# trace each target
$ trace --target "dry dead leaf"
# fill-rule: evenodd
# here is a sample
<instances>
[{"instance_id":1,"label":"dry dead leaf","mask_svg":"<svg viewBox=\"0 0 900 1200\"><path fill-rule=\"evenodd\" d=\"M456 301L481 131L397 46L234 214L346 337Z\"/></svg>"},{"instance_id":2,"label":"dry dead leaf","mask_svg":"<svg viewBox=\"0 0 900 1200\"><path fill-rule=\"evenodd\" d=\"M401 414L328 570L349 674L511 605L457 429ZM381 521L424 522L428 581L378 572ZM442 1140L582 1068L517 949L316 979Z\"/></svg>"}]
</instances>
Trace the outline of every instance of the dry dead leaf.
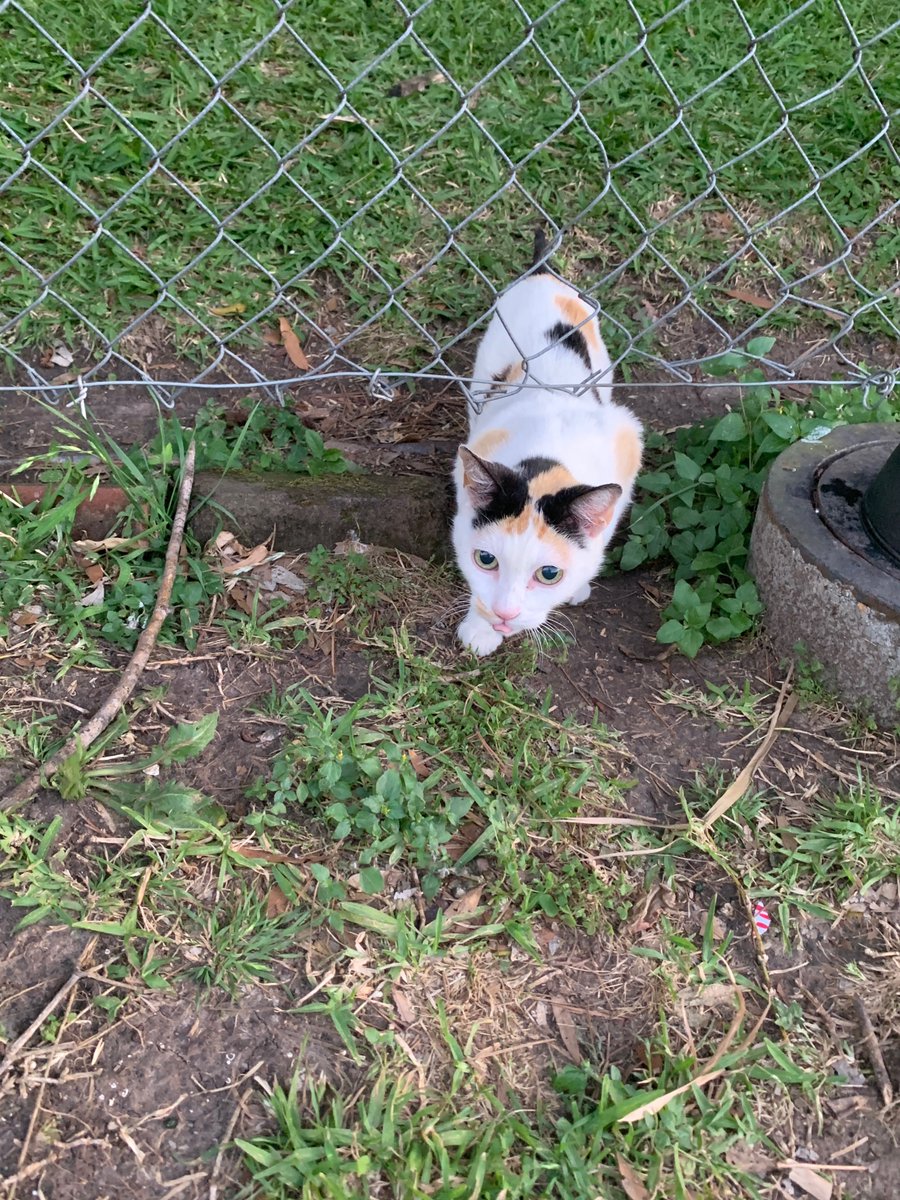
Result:
<instances>
[{"instance_id":1,"label":"dry dead leaf","mask_svg":"<svg viewBox=\"0 0 900 1200\"><path fill-rule=\"evenodd\" d=\"M802 1189L816 1200L830 1200L833 1192L833 1184L831 1180L827 1179L805 1166L796 1166L791 1169L788 1176L789 1180Z\"/></svg>"},{"instance_id":2,"label":"dry dead leaf","mask_svg":"<svg viewBox=\"0 0 900 1200\"><path fill-rule=\"evenodd\" d=\"M464 823L452 836L444 847L451 862L456 862L475 842L483 831L483 826L475 821L469 820Z\"/></svg>"},{"instance_id":3,"label":"dry dead leaf","mask_svg":"<svg viewBox=\"0 0 900 1200\"><path fill-rule=\"evenodd\" d=\"M405 1025L409 1025L413 1024L416 1018L414 1010L410 1001L404 992L394 985L391 990L391 996L397 1011L398 1016L401 1022Z\"/></svg>"},{"instance_id":4,"label":"dry dead leaf","mask_svg":"<svg viewBox=\"0 0 900 1200\"><path fill-rule=\"evenodd\" d=\"M82 371L75 369L60 373L53 377L50 382L56 385L70 384L76 382L80 377Z\"/></svg>"},{"instance_id":5,"label":"dry dead leaf","mask_svg":"<svg viewBox=\"0 0 900 1200\"><path fill-rule=\"evenodd\" d=\"M617 1154L616 1159L623 1189L629 1200L649 1200L649 1194L643 1182L633 1167L621 1154Z\"/></svg>"},{"instance_id":6,"label":"dry dead leaf","mask_svg":"<svg viewBox=\"0 0 900 1200\"><path fill-rule=\"evenodd\" d=\"M231 575L250 570L254 567L260 565L268 558L270 551L268 546L260 544L247 553L245 557L238 560L224 563L222 568L226 574Z\"/></svg>"},{"instance_id":7,"label":"dry dead leaf","mask_svg":"<svg viewBox=\"0 0 900 1200\"><path fill-rule=\"evenodd\" d=\"M310 364L301 346L298 338L288 321L285 317L279 317L279 325L283 346L292 364L300 370L305 371L310 370Z\"/></svg>"},{"instance_id":8,"label":"dry dead leaf","mask_svg":"<svg viewBox=\"0 0 900 1200\"><path fill-rule=\"evenodd\" d=\"M710 1072L707 1072L661 1096L655 1097L618 1120L622 1122L633 1123L646 1117L654 1115L665 1107L675 1098L695 1086L701 1087L719 1077L725 1072L723 1067Z\"/></svg>"},{"instance_id":9,"label":"dry dead leaf","mask_svg":"<svg viewBox=\"0 0 900 1200\"><path fill-rule=\"evenodd\" d=\"M578 1041L576 1028L572 1020L570 1012L564 1001L559 997L555 997L550 1000L551 1007L565 1050L572 1062L577 1064L581 1062L582 1056Z\"/></svg>"},{"instance_id":10,"label":"dry dead leaf","mask_svg":"<svg viewBox=\"0 0 900 1200\"><path fill-rule=\"evenodd\" d=\"M444 919L449 920L470 914L478 908L484 885L478 885L450 903L444 913Z\"/></svg>"},{"instance_id":11,"label":"dry dead leaf","mask_svg":"<svg viewBox=\"0 0 900 1200\"><path fill-rule=\"evenodd\" d=\"M776 304L774 300L764 295L752 292L739 288L732 289L728 288L722 288L724 294L750 306L765 310L771 309Z\"/></svg>"},{"instance_id":12,"label":"dry dead leaf","mask_svg":"<svg viewBox=\"0 0 900 1200\"><path fill-rule=\"evenodd\" d=\"M246 305L243 303L234 303L226 305L214 307L210 309L211 315L222 317L241 314L246 311Z\"/></svg>"},{"instance_id":13,"label":"dry dead leaf","mask_svg":"<svg viewBox=\"0 0 900 1200\"><path fill-rule=\"evenodd\" d=\"M442 72L436 70L422 73L398 82L389 89L388 96L404 98L416 93L422 93L430 86L447 82L446 76Z\"/></svg>"},{"instance_id":14,"label":"dry dead leaf","mask_svg":"<svg viewBox=\"0 0 900 1200\"><path fill-rule=\"evenodd\" d=\"M72 546L75 551L82 554L103 551L117 548L135 543L135 538L112 536L100 540L88 539L83 539L72 542Z\"/></svg>"},{"instance_id":15,"label":"dry dead leaf","mask_svg":"<svg viewBox=\"0 0 900 1200\"><path fill-rule=\"evenodd\" d=\"M102 604L105 596L105 587L101 578L94 588L78 601L78 606L89 607L95 605Z\"/></svg>"},{"instance_id":16,"label":"dry dead leaf","mask_svg":"<svg viewBox=\"0 0 900 1200\"><path fill-rule=\"evenodd\" d=\"M15 624L22 628L34 625L37 621L40 614L34 611L26 609L12 615L12 619Z\"/></svg>"},{"instance_id":17,"label":"dry dead leaf","mask_svg":"<svg viewBox=\"0 0 900 1200\"><path fill-rule=\"evenodd\" d=\"M409 750L408 755L409 760L416 774L420 779L427 778L430 772L425 759L415 748Z\"/></svg>"},{"instance_id":18,"label":"dry dead leaf","mask_svg":"<svg viewBox=\"0 0 900 1200\"><path fill-rule=\"evenodd\" d=\"M282 890L278 884L273 884L268 893L266 901L266 914L268 919L272 919L285 913L291 909L291 903L288 897Z\"/></svg>"},{"instance_id":19,"label":"dry dead leaf","mask_svg":"<svg viewBox=\"0 0 900 1200\"><path fill-rule=\"evenodd\" d=\"M104 579L105 575L104 569L100 563L85 563L84 568L85 574L91 583L97 584Z\"/></svg>"},{"instance_id":20,"label":"dry dead leaf","mask_svg":"<svg viewBox=\"0 0 900 1200\"><path fill-rule=\"evenodd\" d=\"M262 331L261 335L263 340L267 345L275 347L281 347L282 343L281 333L273 327L265 327Z\"/></svg>"},{"instance_id":21,"label":"dry dead leaf","mask_svg":"<svg viewBox=\"0 0 900 1200\"><path fill-rule=\"evenodd\" d=\"M765 1152L760 1146L754 1146L743 1140L738 1140L726 1149L725 1157L728 1163L745 1172L764 1176L768 1174L775 1168L776 1160Z\"/></svg>"},{"instance_id":22,"label":"dry dead leaf","mask_svg":"<svg viewBox=\"0 0 900 1200\"><path fill-rule=\"evenodd\" d=\"M65 346L60 344L54 348L49 358L49 365L56 365L60 367L66 368L71 366L74 360L74 356Z\"/></svg>"}]
</instances>

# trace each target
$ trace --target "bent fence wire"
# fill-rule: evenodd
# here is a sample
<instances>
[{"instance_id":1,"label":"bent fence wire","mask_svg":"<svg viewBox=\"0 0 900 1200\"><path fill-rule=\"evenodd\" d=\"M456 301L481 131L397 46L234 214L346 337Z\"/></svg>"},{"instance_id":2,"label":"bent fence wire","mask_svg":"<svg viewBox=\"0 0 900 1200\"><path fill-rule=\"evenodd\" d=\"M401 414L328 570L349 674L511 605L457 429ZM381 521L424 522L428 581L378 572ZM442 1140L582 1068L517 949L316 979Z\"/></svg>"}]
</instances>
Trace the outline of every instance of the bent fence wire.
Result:
<instances>
[{"instance_id":1,"label":"bent fence wire","mask_svg":"<svg viewBox=\"0 0 900 1200\"><path fill-rule=\"evenodd\" d=\"M389 393L399 381L470 379L475 338L500 290L528 268L534 225L545 223L557 268L599 306L617 374L632 386L703 385L708 361L765 333L764 363L773 382L858 381L890 391L897 359L900 164L891 129L900 101L900 19L875 0L681 0L599 5L593 0L559 0L541 12L514 0L429 0L414 9L397 0L331 0L120 3L0 0L0 342L8 368L0 386L57 400L111 385L152 386L167 406L186 388L266 390L271 394L324 375L363 380Z\"/></svg>"}]
</instances>

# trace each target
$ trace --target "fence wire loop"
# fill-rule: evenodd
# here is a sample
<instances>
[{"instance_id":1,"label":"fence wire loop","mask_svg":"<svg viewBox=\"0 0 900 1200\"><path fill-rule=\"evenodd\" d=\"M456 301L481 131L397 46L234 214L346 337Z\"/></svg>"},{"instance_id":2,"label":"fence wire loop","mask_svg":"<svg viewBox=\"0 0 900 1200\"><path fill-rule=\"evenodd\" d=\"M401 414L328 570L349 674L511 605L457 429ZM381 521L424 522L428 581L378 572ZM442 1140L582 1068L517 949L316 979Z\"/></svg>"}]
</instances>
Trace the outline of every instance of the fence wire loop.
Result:
<instances>
[{"instance_id":1,"label":"fence wire loop","mask_svg":"<svg viewBox=\"0 0 900 1200\"><path fill-rule=\"evenodd\" d=\"M320 378L360 381L375 400L395 402L401 384L456 382L475 414L487 401L469 376L476 341L502 291L526 262L497 263L492 234L510 211L546 229L539 261L556 274L561 254L576 271L575 287L600 317L617 376L632 388L728 386L729 380L706 378L706 364L770 330L779 341L760 361L774 382L848 384L887 398L897 386L900 313L895 244L900 198L859 201L853 221L834 196L849 171L900 181L888 50L900 37L900 20L887 5L877 21L859 0L799 0L778 18L746 0L720 0L716 18L729 28L726 57L685 76L672 30L691 27L706 0L674 0L652 20L627 0L597 61L565 60L555 24L573 14L581 27L603 19L592 0L549 0L541 13L510 0L503 20L519 23L515 41L450 52L440 30L443 0L395 1L394 17L352 67L340 67L313 37L318 0L252 0L248 8L262 20L248 45L238 30L218 30L215 61L202 29L170 5L105 6L103 44L85 48L73 32L77 17L51 19L37 0L0 0L0 78L31 70L33 86L9 84L0 93L0 354L7 366L0 392L22 392L55 403L84 410L89 394L111 388L151 388L167 409L186 391L255 393L282 402L290 388ZM175 99L156 125L111 71L143 40L156 49L152 65L179 98L187 73L199 80L195 108ZM805 21L826 22L840 48L833 67L805 91L772 55L785 54ZM246 222L286 195L316 230L301 247L274 256L247 235ZM774 113L743 142L704 133L705 110L752 84ZM280 53L299 80L314 73L309 100L252 105L241 91L242 72L272 67ZM189 145L213 122L226 122L247 152L214 179L193 177L186 164ZM810 132L811 115L837 98L860 106L857 139L830 161ZM498 122L495 109L505 87L525 88L535 73L545 80L544 95L535 94L543 136L515 145L516 114ZM625 141L606 112L638 67L659 111ZM735 190L734 178L761 170L770 155L790 155L800 181L768 205ZM485 176L467 186L444 180L450 201L429 188L429 173L447 146L454 155L462 138L474 139ZM99 130L112 124L129 135L123 185L114 196L101 166L86 183L78 156L103 151ZM357 173L327 195L296 164L341 158L335 137L351 132ZM215 279L218 262L253 283L253 305L217 303L196 280ZM668 193L665 166L657 170L654 199L638 198L634 188L676 145L689 184ZM175 261L157 249L181 211L203 225L205 242L185 243ZM29 206L38 192L59 202L58 236L36 246ZM565 174L555 213L539 180L543 163L562 163ZM156 222L136 236L125 221L129 208L154 196ZM386 131L385 96L415 116L399 141ZM387 89L380 78L401 62L417 61L424 71ZM65 371L46 349L64 333L74 365ZM412 206L422 224L413 238L394 219ZM54 70L49 91L34 64L43 55ZM291 362L259 348L275 344L275 329ZM806 236L795 261L785 249L800 231ZM117 263L111 278L90 266L96 260ZM416 102L441 95L427 119ZM380 220L375 248L360 232ZM240 184L233 199L224 197L229 175ZM87 110L92 118L86 135L77 124ZM812 339L789 336L810 327Z\"/></svg>"}]
</instances>

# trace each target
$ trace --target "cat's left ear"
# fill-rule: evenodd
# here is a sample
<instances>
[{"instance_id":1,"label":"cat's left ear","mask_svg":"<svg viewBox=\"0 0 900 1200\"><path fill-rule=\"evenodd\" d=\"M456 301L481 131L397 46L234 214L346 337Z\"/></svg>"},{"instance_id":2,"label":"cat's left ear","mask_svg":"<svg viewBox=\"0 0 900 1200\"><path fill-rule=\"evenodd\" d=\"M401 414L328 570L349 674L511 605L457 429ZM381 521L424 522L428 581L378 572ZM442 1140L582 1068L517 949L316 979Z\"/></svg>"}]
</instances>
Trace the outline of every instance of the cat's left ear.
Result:
<instances>
[{"instance_id":1,"label":"cat's left ear","mask_svg":"<svg viewBox=\"0 0 900 1200\"><path fill-rule=\"evenodd\" d=\"M622 494L622 487L613 483L590 488L572 501L570 510L583 534L589 537L595 537L608 527L613 517L616 503Z\"/></svg>"}]
</instances>

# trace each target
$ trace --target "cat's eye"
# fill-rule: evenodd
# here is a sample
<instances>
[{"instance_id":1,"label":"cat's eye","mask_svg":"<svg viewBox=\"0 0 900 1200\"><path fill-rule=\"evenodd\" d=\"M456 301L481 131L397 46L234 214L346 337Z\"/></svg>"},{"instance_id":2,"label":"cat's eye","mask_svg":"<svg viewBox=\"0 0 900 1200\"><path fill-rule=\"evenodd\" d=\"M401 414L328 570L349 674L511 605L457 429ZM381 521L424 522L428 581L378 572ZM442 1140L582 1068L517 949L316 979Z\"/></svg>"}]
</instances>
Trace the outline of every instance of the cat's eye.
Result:
<instances>
[{"instance_id":1,"label":"cat's eye","mask_svg":"<svg viewBox=\"0 0 900 1200\"><path fill-rule=\"evenodd\" d=\"M536 581L544 585L549 586L559 583L563 577L564 572L561 568L550 565L545 565L536 571L534 577Z\"/></svg>"},{"instance_id":2,"label":"cat's eye","mask_svg":"<svg viewBox=\"0 0 900 1200\"><path fill-rule=\"evenodd\" d=\"M476 550L473 555L475 563L484 570L491 571L496 570L499 565L497 557L493 554L485 550Z\"/></svg>"}]
</instances>

